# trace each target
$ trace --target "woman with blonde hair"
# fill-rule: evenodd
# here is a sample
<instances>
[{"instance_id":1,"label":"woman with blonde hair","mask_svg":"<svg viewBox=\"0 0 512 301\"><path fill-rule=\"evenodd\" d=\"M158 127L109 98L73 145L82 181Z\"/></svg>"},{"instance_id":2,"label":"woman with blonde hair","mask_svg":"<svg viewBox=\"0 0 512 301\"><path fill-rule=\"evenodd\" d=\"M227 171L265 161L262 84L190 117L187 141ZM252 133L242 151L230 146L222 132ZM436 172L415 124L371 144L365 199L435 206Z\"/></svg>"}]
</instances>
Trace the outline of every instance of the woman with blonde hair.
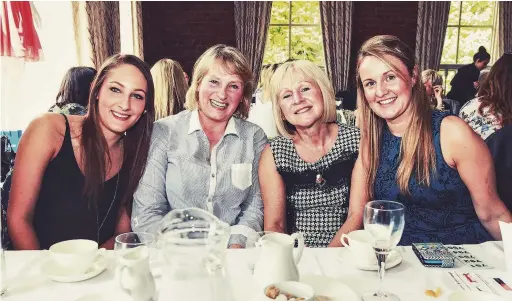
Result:
<instances>
[{"instance_id":1,"label":"woman with blonde hair","mask_svg":"<svg viewBox=\"0 0 512 301\"><path fill-rule=\"evenodd\" d=\"M263 152L259 168L260 185L264 204L264 230L287 233L302 232L307 246L314 247L341 246L340 235L358 229L361 225L362 215L353 214L349 207L350 180L353 166L358 153L359 130L336 122L336 106L334 92L326 73L313 63L301 60L285 63L278 68L270 80L270 94L273 104L274 118L281 135L273 139Z\"/></svg>"},{"instance_id":2,"label":"woman with blonde hair","mask_svg":"<svg viewBox=\"0 0 512 301\"><path fill-rule=\"evenodd\" d=\"M498 221L512 222L512 216L498 196L496 190L494 165L489 150L483 141L459 118L437 110L433 110L419 77L419 71L414 62L414 52L396 37L384 35L371 38L362 45L357 60L358 109L360 109L362 138L360 155L356 163L354 181L360 184L354 190L370 193L367 197L359 200L364 203L370 199L397 201L405 205L405 227L400 244L407 245L416 242L441 242L447 244L466 244L501 239Z\"/></svg>"},{"instance_id":3,"label":"woman with blonde hair","mask_svg":"<svg viewBox=\"0 0 512 301\"><path fill-rule=\"evenodd\" d=\"M155 90L155 120L179 113L184 109L185 98L188 87L188 85L184 75L184 71L178 62L167 58L165 58L158 61L150 70L154 80Z\"/></svg>"},{"instance_id":4,"label":"woman with blonde hair","mask_svg":"<svg viewBox=\"0 0 512 301\"><path fill-rule=\"evenodd\" d=\"M253 91L253 74L245 57L235 48L224 45L216 45L207 50L197 61L194 67L191 86L186 95L186 110L180 113L155 122L147 166L139 188L134 195L132 227L135 231L157 232L159 223L171 209L200 208L208 211L233 227L231 232L247 235L262 230L263 218L263 209L257 172L261 152L268 140L261 128L245 120L247 118ZM233 236L229 243L231 247L237 247L244 241L242 236Z\"/></svg>"}]
</instances>

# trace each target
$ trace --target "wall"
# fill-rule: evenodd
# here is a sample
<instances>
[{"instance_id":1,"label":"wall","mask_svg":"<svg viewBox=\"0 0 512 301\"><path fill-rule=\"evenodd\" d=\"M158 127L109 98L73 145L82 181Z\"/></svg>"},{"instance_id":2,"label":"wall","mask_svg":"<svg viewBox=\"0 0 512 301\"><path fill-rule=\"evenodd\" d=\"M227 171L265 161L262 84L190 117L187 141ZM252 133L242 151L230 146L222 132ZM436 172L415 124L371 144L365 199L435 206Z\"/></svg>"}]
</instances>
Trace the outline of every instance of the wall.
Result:
<instances>
[{"instance_id":1,"label":"wall","mask_svg":"<svg viewBox=\"0 0 512 301\"><path fill-rule=\"evenodd\" d=\"M354 83L355 65L355 61L357 57L357 53L362 44L368 39L376 35L386 34L398 36L404 42L414 50L415 46L418 8L418 1L408 2L386 2L370 1L359 2L355 1L354 7L352 41L350 83Z\"/></svg>"},{"instance_id":2,"label":"wall","mask_svg":"<svg viewBox=\"0 0 512 301\"><path fill-rule=\"evenodd\" d=\"M143 23L144 57L145 61L152 65L161 58L167 57L177 61L182 65L186 72L190 75L194 64L198 57L210 46L221 43L234 46L235 42L234 5L232 1L222 2L189 2L177 1L147 2L143 1L142 5Z\"/></svg>"}]
</instances>

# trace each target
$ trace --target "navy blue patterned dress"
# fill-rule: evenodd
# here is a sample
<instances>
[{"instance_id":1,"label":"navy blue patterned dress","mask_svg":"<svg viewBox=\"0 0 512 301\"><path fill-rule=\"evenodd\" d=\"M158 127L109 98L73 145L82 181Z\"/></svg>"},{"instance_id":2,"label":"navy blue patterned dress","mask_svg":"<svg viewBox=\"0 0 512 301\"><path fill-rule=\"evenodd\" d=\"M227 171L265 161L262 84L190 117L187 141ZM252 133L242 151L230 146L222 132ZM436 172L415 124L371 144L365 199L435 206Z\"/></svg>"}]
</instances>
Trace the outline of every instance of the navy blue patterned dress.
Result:
<instances>
[{"instance_id":1,"label":"navy blue patterned dress","mask_svg":"<svg viewBox=\"0 0 512 301\"><path fill-rule=\"evenodd\" d=\"M405 205L405 226L400 245L410 245L417 242L441 242L445 244L468 244L479 243L493 239L480 222L476 214L469 191L460 177L456 169L451 168L444 160L441 150L440 141L440 127L442 119L450 113L433 110L433 136L436 155L436 174L432 176L430 187L419 186L413 173L409 182L410 197L400 194L396 179L401 138L393 135L386 126L383 131L382 144L380 154L381 160L377 173L374 187L375 199L388 200L395 200Z\"/></svg>"}]
</instances>

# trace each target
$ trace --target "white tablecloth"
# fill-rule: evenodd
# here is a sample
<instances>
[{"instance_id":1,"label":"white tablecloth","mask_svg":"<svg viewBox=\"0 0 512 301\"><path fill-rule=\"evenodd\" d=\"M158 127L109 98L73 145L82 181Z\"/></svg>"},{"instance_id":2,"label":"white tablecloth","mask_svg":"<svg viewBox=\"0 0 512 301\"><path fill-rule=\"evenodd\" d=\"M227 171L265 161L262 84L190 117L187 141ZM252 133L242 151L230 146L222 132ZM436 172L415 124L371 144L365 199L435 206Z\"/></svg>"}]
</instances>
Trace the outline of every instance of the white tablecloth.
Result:
<instances>
[{"instance_id":1,"label":"white tablecloth","mask_svg":"<svg viewBox=\"0 0 512 301\"><path fill-rule=\"evenodd\" d=\"M91 294L102 292L116 291L117 285L114 279L114 264L110 265L108 269L97 277L82 282L72 283L63 283L53 282L41 273L41 266L50 255L45 251L7 251L6 256L7 279L0 279L8 282L8 294L1 299L10 301L27 300L73 300ZM385 272L384 289L394 293L403 301L410 300L433 300L425 296L424 290L428 287L440 287L444 293L437 300L448 300L449 293L458 289L450 280L446 274L447 269L423 267L412 251L411 247L397 247L403 258L402 264ZM371 291L375 291L378 285L377 272L359 270L337 259L341 249L309 249L305 248L299 267L301 275L312 274L326 276L340 281L348 285L359 295ZM497 247L500 243L489 242L478 245L466 245L465 247L473 254L495 268L484 270L471 270L466 267L457 265L456 270L475 272L485 276L498 277L512 285L512 277L505 272L504 256L502 251ZM241 297L251 281L251 273L247 250L228 250L226 266L237 301L248 300ZM512 293L505 294L505 297L512 301ZM113 259L113 253L109 252L108 256ZM162 300L172 300L172 298L162 298Z\"/></svg>"}]
</instances>

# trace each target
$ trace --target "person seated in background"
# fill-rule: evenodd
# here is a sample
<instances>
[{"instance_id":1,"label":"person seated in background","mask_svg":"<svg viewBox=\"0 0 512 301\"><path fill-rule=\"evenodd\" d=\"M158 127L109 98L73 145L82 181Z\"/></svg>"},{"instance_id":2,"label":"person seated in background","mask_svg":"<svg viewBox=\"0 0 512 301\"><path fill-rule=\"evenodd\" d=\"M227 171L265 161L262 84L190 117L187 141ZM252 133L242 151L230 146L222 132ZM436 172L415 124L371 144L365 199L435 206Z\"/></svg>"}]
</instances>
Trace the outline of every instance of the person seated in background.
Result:
<instances>
[{"instance_id":1,"label":"person seated in background","mask_svg":"<svg viewBox=\"0 0 512 301\"><path fill-rule=\"evenodd\" d=\"M356 76L359 93L358 104L361 120L361 146L352 181L359 184L351 190L370 193L363 198L356 198L360 204L353 207L359 208L369 200L392 200L405 204L405 226L400 244L405 245L420 242L441 242L445 244L473 244L491 240L502 240L498 221L512 222L512 216L496 192L495 172L492 157L484 141L461 119L446 112L433 110L420 79L418 67L414 64L414 52L396 37L384 35L371 38L361 45L356 63Z\"/></svg>"},{"instance_id":2,"label":"person seated in background","mask_svg":"<svg viewBox=\"0 0 512 301\"><path fill-rule=\"evenodd\" d=\"M468 101L475 97L478 86L478 80L481 70L485 69L490 60L490 55L483 46L480 46L478 52L473 55L473 63L464 66L459 69L450 83L451 89L446 98L457 100L461 107Z\"/></svg>"},{"instance_id":3,"label":"person seated in background","mask_svg":"<svg viewBox=\"0 0 512 301\"><path fill-rule=\"evenodd\" d=\"M280 64L270 64L264 66L261 72L259 86L254 94L255 102L250 108L247 120L261 127L269 139L278 135L276 124L272 114L273 108L272 102L270 99L269 91L270 79Z\"/></svg>"},{"instance_id":4,"label":"person seated in background","mask_svg":"<svg viewBox=\"0 0 512 301\"><path fill-rule=\"evenodd\" d=\"M174 115L184 110L184 106L185 98L188 87L188 82L184 76L183 70L179 63L171 59L165 58L155 63L151 69L151 73L153 77L155 88L155 121L171 115Z\"/></svg>"},{"instance_id":5,"label":"person seated in background","mask_svg":"<svg viewBox=\"0 0 512 301\"><path fill-rule=\"evenodd\" d=\"M467 102L461 110L459 116L468 123L471 128L485 140L489 136L504 126L512 123L512 54L508 53L503 55L492 67L486 79L479 89L477 97Z\"/></svg>"},{"instance_id":6,"label":"person seated in background","mask_svg":"<svg viewBox=\"0 0 512 301\"><path fill-rule=\"evenodd\" d=\"M87 107L89 100L89 95L92 83L96 74L96 69L89 67L72 67L67 72L63 79L58 93L56 99L56 103L49 110L49 112L60 113L71 115L77 115L84 116L87 112Z\"/></svg>"},{"instance_id":7,"label":"person seated in background","mask_svg":"<svg viewBox=\"0 0 512 301\"><path fill-rule=\"evenodd\" d=\"M236 48L224 45L217 45L208 49L195 63L191 84L186 97L186 111L157 121L154 125L149 157L144 175L134 196L133 211L131 223L134 231L158 233L160 220L171 210L194 207L206 210L232 226L231 232L247 236L262 230L263 220L263 209L257 171L261 153L267 141L264 131L260 127L246 121L253 91L253 74L245 57ZM229 243L231 247L238 247L243 237L234 235Z\"/></svg>"},{"instance_id":8,"label":"person seated in background","mask_svg":"<svg viewBox=\"0 0 512 301\"><path fill-rule=\"evenodd\" d=\"M442 76L437 73L437 71L430 69L428 69L423 71L421 75L422 81L426 91L427 95L431 102L432 107L441 110L445 110L450 112L453 114L458 115L460 108L458 101L453 100L444 98L442 84L443 84L443 80Z\"/></svg>"},{"instance_id":9,"label":"person seated in background","mask_svg":"<svg viewBox=\"0 0 512 301\"><path fill-rule=\"evenodd\" d=\"M21 250L34 249L47 249L57 242L73 239L85 239L97 241L101 247L112 249L117 234L130 231L129 211L133 194L138 184L146 162L154 119L153 82L148 65L135 56L118 54L107 59L100 69L91 89L88 115L76 116L52 113L47 113L31 122L20 142L15 163L7 215L9 234L15 249Z\"/></svg>"},{"instance_id":10,"label":"person seated in background","mask_svg":"<svg viewBox=\"0 0 512 301\"><path fill-rule=\"evenodd\" d=\"M350 181L352 171L358 152L359 130L336 122L336 106L334 92L326 73L312 62L301 60L282 64L276 71L270 82L270 94L274 109L274 118L281 136L272 139L263 152L259 168L260 185L264 204L264 230L288 233L303 232L306 246L313 247L341 246L340 238L342 234L361 228L362 214L353 214L349 205ZM361 213L363 208L358 208L356 212Z\"/></svg>"}]
</instances>

